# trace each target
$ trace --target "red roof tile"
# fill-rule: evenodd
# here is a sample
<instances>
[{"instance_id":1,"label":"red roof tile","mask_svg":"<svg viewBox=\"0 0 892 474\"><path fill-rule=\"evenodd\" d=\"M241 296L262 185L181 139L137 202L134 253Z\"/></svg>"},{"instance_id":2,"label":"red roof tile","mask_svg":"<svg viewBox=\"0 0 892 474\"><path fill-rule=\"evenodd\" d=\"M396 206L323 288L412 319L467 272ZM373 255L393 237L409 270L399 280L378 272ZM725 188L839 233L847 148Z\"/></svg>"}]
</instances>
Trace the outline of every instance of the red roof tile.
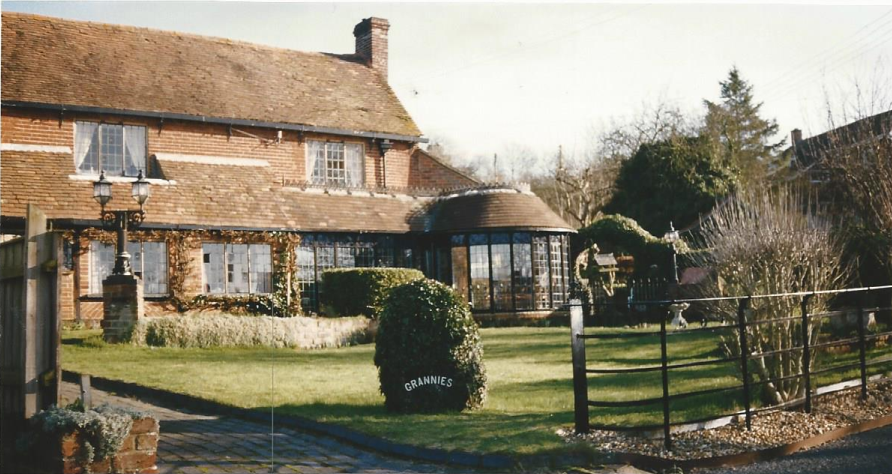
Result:
<instances>
[{"instance_id":1,"label":"red roof tile","mask_svg":"<svg viewBox=\"0 0 892 474\"><path fill-rule=\"evenodd\" d=\"M273 122L420 137L420 131L386 82L356 56L302 52L229 40L141 28L76 21L25 14L3 12L2 17L2 100L91 107Z\"/></svg>"}]
</instances>

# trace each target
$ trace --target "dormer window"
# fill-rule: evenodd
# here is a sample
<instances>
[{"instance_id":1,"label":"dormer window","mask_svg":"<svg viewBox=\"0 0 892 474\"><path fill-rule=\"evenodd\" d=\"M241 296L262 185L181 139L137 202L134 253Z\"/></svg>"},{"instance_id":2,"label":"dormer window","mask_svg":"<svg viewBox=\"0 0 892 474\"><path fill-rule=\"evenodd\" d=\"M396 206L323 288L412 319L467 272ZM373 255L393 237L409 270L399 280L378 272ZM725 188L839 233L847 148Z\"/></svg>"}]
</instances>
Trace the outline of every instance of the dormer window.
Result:
<instances>
[{"instance_id":1,"label":"dormer window","mask_svg":"<svg viewBox=\"0 0 892 474\"><path fill-rule=\"evenodd\" d=\"M309 141L307 150L307 172L308 180L313 184L352 187L361 187L364 182L364 150L362 144L313 141Z\"/></svg>"},{"instance_id":2,"label":"dormer window","mask_svg":"<svg viewBox=\"0 0 892 474\"><path fill-rule=\"evenodd\" d=\"M140 170L146 170L146 128L141 126L121 125L78 121L75 125L76 129L75 146L75 162L78 174L98 174L102 169L110 176L137 176Z\"/></svg>"}]
</instances>

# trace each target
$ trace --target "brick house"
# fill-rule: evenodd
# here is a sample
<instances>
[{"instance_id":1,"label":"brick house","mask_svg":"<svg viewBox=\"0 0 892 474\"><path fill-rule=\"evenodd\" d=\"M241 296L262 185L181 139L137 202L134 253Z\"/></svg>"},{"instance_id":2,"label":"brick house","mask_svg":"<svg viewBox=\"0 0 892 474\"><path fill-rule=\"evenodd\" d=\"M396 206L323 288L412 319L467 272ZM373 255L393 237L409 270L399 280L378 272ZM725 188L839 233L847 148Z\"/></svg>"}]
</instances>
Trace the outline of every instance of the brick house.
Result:
<instances>
[{"instance_id":1,"label":"brick house","mask_svg":"<svg viewBox=\"0 0 892 474\"><path fill-rule=\"evenodd\" d=\"M143 280L147 314L161 314L210 301L243 300L300 289L299 305L307 314L320 311L320 273L332 267L412 266L450 285L469 299L478 318L546 317L561 309L568 296L568 236L575 231L524 186L484 185L454 169L418 146L426 140L387 83L387 20L370 17L355 26L355 54L308 53L217 38L16 13L2 13L2 135L0 139L0 234L22 234L26 204L34 203L46 213L54 229L66 233L62 302L64 319L93 322L101 318L102 283L115 261L113 241L101 227L99 206L92 198L92 186L102 170L114 184L110 209L138 208L129 196L130 182L143 170L152 186L145 220L128 245L135 271Z\"/></svg>"}]
</instances>

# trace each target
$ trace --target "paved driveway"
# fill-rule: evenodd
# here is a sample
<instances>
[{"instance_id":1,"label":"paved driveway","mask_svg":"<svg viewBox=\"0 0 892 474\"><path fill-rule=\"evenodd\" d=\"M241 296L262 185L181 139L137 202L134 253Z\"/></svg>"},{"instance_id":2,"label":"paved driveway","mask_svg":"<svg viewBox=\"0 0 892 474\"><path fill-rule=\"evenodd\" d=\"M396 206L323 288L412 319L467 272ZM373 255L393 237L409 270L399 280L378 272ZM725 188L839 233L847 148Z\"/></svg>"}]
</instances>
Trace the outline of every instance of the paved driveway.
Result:
<instances>
[{"instance_id":1,"label":"paved driveway","mask_svg":"<svg viewBox=\"0 0 892 474\"><path fill-rule=\"evenodd\" d=\"M426 464L388 457L353 447L327 437L311 435L285 428L275 428L273 449L269 426L234 418L202 414L183 409L175 409L117 396L93 388L93 405L104 403L128 406L153 413L161 422L161 436L159 444L157 465L161 474L263 473L333 473L337 472L368 473L406 472L414 473L470 472L466 469ZM64 382L61 397L70 401L78 397L78 386Z\"/></svg>"},{"instance_id":2,"label":"paved driveway","mask_svg":"<svg viewBox=\"0 0 892 474\"><path fill-rule=\"evenodd\" d=\"M777 473L792 474L798 473L819 474L840 474L844 473L865 474L892 474L892 425L882 428L854 435L834 441L813 449L770 461L734 468L728 468L696 470L695 474L773 474Z\"/></svg>"}]
</instances>

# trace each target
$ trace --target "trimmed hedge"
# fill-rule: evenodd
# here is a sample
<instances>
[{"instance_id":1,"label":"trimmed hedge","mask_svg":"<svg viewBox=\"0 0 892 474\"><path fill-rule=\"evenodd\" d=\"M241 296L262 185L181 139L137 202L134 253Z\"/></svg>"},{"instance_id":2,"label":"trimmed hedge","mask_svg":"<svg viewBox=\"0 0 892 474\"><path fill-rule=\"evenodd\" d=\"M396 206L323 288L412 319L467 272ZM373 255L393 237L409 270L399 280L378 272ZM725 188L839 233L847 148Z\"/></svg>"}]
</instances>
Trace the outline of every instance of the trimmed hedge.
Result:
<instances>
[{"instance_id":1,"label":"trimmed hedge","mask_svg":"<svg viewBox=\"0 0 892 474\"><path fill-rule=\"evenodd\" d=\"M365 342L368 338L369 319L364 317L333 319L300 317L284 318L264 316L238 316L223 314L188 314L183 315L145 318L138 320L128 340L134 345L189 348L256 346L299 348L334 347Z\"/></svg>"},{"instance_id":2,"label":"trimmed hedge","mask_svg":"<svg viewBox=\"0 0 892 474\"><path fill-rule=\"evenodd\" d=\"M385 397L385 407L390 411L411 413L453 411L478 408L484 403L486 396L486 375L482 359L483 349L477 325L471 315L469 306L459 295L443 284L432 280L417 280L393 289L387 297L380 317L374 362L379 369L380 390Z\"/></svg>"},{"instance_id":3,"label":"trimmed hedge","mask_svg":"<svg viewBox=\"0 0 892 474\"><path fill-rule=\"evenodd\" d=\"M584 241L588 241L598 245L602 251L608 250L618 254L625 254L632 255L635 259L635 272L640 274L645 273L649 270L650 265L655 264L662 268L666 268L671 261L672 249L670 242L662 238L655 237L642 227L633 219L620 215L606 215L589 226L579 230L579 238ZM679 240L676 244L678 254L688 253L689 249L684 241Z\"/></svg>"},{"instance_id":4,"label":"trimmed hedge","mask_svg":"<svg viewBox=\"0 0 892 474\"><path fill-rule=\"evenodd\" d=\"M424 275L420 270L403 268L345 268L341 269L331 269L323 272L322 279L323 290L321 303L329 308L337 316L366 315L373 318L377 318L382 309L384 298L389 290L395 287L412 281L424 279Z\"/></svg>"}]
</instances>

